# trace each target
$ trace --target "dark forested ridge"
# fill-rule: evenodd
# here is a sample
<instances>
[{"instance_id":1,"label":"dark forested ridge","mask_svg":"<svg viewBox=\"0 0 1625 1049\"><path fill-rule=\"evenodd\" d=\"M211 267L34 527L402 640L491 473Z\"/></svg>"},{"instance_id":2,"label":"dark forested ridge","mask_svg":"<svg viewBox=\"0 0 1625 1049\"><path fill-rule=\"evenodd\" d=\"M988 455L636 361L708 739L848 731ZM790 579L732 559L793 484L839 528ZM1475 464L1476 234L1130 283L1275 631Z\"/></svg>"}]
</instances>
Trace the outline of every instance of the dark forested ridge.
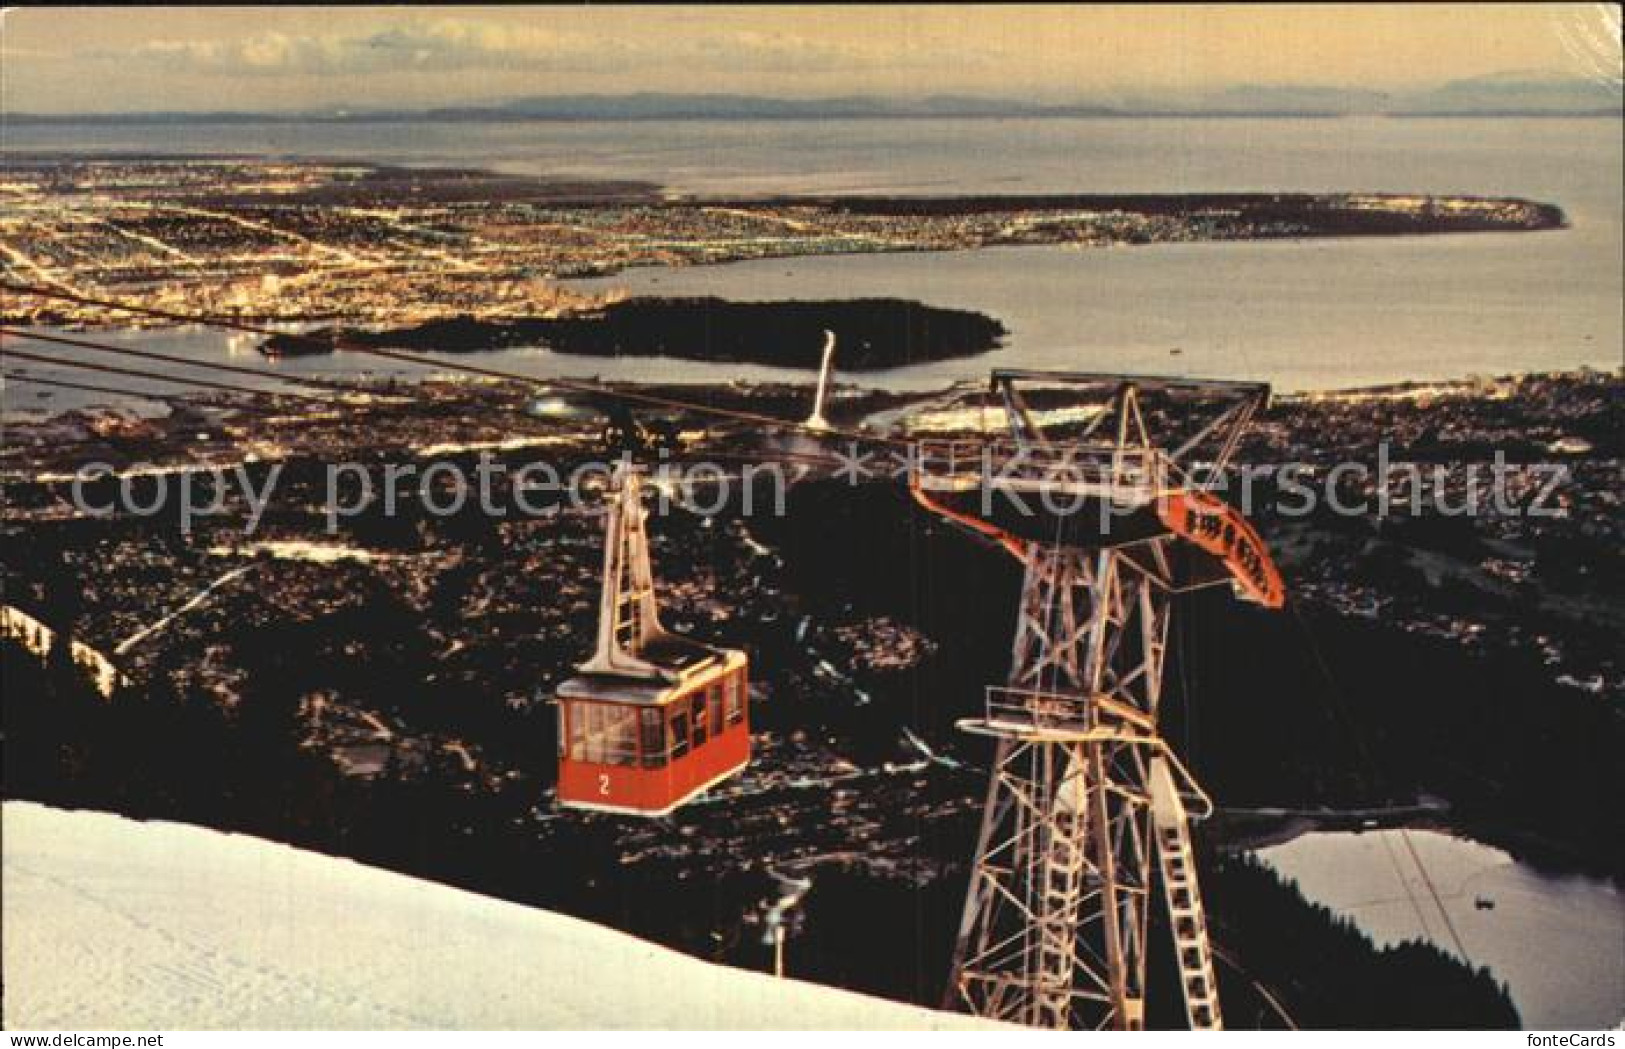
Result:
<instances>
[{"instance_id":1,"label":"dark forested ridge","mask_svg":"<svg viewBox=\"0 0 1625 1049\"><path fill-rule=\"evenodd\" d=\"M1625 711L1555 681L1539 650L1472 651L1447 639L1295 604L1278 614L1239 604L1223 587L1183 597L1175 617L1163 727L1207 788L1224 806L1325 806L1336 809L1413 803L1423 793L1446 799L1456 822L1481 839L1535 862L1611 875L1625 873L1625 819L1604 800L1625 795L1625 769L1616 758L1625 744ZM892 686L908 703L905 716L943 746L955 746L954 720L964 715L968 683L999 680L1008 665L1008 631L987 626L1011 622L1020 584L1004 556L922 516L896 512L903 499L896 491L808 485L799 489L793 515L760 523L761 532L786 552L791 588L827 615L845 607L898 616L933 637L954 638Z\"/></svg>"},{"instance_id":2,"label":"dark forested ridge","mask_svg":"<svg viewBox=\"0 0 1625 1049\"><path fill-rule=\"evenodd\" d=\"M1263 980L1289 1007L1302 1026L1353 1029L1487 1029L1517 1027L1520 1020L1504 985L1486 968L1472 969L1428 943L1412 941L1378 950L1352 923L1305 899L1294 884L1286 882L1248 853L1222 859L1203 879L1218 949L1242 961L1249 975ZM1220 965L1221 982L1240 983L1247 978L1233 968ZM1250 1000L1239 987L1227 999L1232 1002ZM1250 1027L1245 1016L1232 1015L1232 1025Z\"/></svg>"},{"instance_id":3,"label":"dark forested ridge","mask_svg":"<svg viewBox=\"0 0 1625 1049\"><path fill-rule=\"evenodd\" d=\"M8 483L8 536L0 555L7 603L108 652L231 573L249 573L118 657L135 682L106 703L92 696L59 647L42 660L6 649L4 721L7 795L252 833L614 926L710 959L765 969L761 914L778 897L772 867L815 879L789 950L791 974L927 1004L938 1003L986 786L987 743L954 730L1007 670L1019 577L1007 558L919 509L900 485L803 479L778 514L672 510L651 531L669 624L692 637L746 648L752 661L753 764L738 778L663 820L627 820L558 811L551 798L557 740L551 690L583 656L596 611L603 524L590 510L497 519L474 504L444 517L407 498L393 514L381 499L323 533L323 462L421 462L429 434L469 473L478 447L500 444L534 392L426 384L426 405L251 418L241 433L289 448L275 501L250 539L238 505L185 534L173 515L64 516L65 482L80 460L186 462L214 421L195 409L159 425L93 428L94 416L57 420L22 446L40 480ZM1294 601L1282 614L1242 606L1221 589L1179 598L1161 713L1164 734L1222 808L1201 830L1215 938L1240 968L1220 966L1233 1026L1259 1022L1265 985L1303 1026L1504 1026L1515 1021L1495 982L1423 946L1378 951L1235 854L1252 839L1292 831L1296 819L1241 809L1305 810L1364 825L1364 808L1391 806L1562 871L1618 873L1625 719L1617 699L1620 555L1618 377L1586 374L1506 381L1487 396L1294 399L1278 405L1245 460L1305 454L1339 462L1378 436L1423 461L1481 462L1491 446L1525 462L1564 454L1573 472L1555 519L1255 517L1288 574ZM796 418L806 389L705 387L706 403ZM572 430L563 466L600 453L598 420ZM870 416L896 402L841 399L846 421ZM132 481L143 506L167 473ZM312 558L261 541L356 555ZM1174 1002L1156 998L1152 1020L1172 1025ZM247 463L259 483L273 464Z\"/></svg>"},{"instance_id":4,"label":"dark forested ridge","mask_svg":"<svg viewBox=\"0 0 1625 1049\"><path fill-rule=\"evenodd\" d=\"M751 930L750 904L764 892L762 872L741 870L713 879L689 877L680 861L623 868L613 834L592 823L545 842L516 822L535 783L495 798L456 790L432 768L406 769L392 763L376 778L346 777L326 758L304 747L299 697L305 686L272 637L262 651L264 663L233 710L160 686L118 689L105 701L69 655L67 631L40 657L10 637L0 641L5 677L6 796L245 832L613 925L701 956L757 969L767 965L766 946ZM1367 938L1245 855L1210 864L1206 884L1232 1027L1281 1027L1281 1020L1253 983L1269 988L1299 1026L1314 1028L1510 1028L1519 1023L1509 998L1486 970L1476 972L1422 943L1377 951ZM937 878L922 885L839 867L821 871L793 945L794 973L805 979L936 1005L948 961L953 916L963 895L962 877ZM1176 999L1152 1000L1151 1024L1175 1028L1183 1022Z\"/></svg>"}]
</instances>

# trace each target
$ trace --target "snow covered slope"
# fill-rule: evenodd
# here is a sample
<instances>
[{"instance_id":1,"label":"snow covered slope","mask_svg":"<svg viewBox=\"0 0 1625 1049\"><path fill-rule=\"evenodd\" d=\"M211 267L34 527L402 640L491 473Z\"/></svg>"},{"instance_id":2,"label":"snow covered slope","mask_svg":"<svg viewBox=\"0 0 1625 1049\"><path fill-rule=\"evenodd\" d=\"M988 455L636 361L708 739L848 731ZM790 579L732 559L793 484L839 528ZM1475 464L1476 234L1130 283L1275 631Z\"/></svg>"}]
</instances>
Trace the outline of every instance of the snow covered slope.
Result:
<instances>
[{"instance_id":1,"label":"snow covered slope","mask_svg":"<svg viewBox=\"0 0 1625 1049\"><path fill-rule=\"evenodd\" d=\"M708 964L603 927L261 840L176 824L142 823L100 813L58 811L29 802L3 805L4 1026L9 1029L186 1028L953 1028L977 1026L977 1021L836 990Z\"/></svg>"}]
</instances>

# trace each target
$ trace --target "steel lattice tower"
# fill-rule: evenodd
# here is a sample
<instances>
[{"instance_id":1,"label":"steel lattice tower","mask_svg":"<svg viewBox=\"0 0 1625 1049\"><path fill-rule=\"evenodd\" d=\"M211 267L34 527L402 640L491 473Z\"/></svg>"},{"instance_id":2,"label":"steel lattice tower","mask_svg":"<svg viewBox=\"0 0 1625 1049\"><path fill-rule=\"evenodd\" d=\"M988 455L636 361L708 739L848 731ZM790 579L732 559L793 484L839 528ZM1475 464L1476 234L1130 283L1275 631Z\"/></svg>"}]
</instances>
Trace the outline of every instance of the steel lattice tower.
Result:
<instances>
[{"instance_id":1,"label":"steel lattice tower","mask_svg":"<svg viewBox=\"0 0 1625 1049\"><path fill-rule=\"evenodd\" d=\"M1011 443L923 446L915 474L914 494L926 507L999 542L1023 563L1023 580L1008 683L988 690L983 717L961 722L962 729L994 738L995 754L947 995L949 1004L991 1018L1051 1029L1142 1028L1145 1018L1148 926L1154 893L1160 895L1172 928L1187 1017L1193 1029L1219 1029L1223 1023L1190 839L1190 818L1208 815L1212 805L1159 734L1159 710L1173 594L1225 580L1264 605L1280 604L1279 577L1247 522L1186 477L1183 456L1207 446L1221 468L1268 389L1255 385L999 371L993 379L1010 421ZM1104 396L1105 403L1083 433L1067 443L1046 438L1017 383L1038 381ZM1147 388L1188 400L1219 401L1219 411L1170 454L1152 444L1139 398Z\"/></svg>"}]
</instances>

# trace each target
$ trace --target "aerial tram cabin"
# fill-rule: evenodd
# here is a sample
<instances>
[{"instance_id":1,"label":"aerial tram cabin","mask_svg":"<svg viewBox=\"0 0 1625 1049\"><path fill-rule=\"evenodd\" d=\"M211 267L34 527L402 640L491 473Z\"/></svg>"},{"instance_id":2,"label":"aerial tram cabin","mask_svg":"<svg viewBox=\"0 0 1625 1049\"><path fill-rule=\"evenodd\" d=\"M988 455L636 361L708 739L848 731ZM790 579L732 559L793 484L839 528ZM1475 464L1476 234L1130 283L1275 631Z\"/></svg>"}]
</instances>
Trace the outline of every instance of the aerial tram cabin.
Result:
<instances>
[{"instance_id":1,"label":"aerial tram cabin","mask_svg":"<svg viewBox=\"0 0 1625 1049\"><path fill-rule=\"evenodd\" d=\"M640 497L641 477L632 466L617 470L607 512L605 558L596 646L592 657L556 689L559 736L558 802L569 807L644 816L668 815L696 795L742 770L749 762L748 661L744 652L706 645L665 630L660 623Z\"/></svg>"}]
</instances>

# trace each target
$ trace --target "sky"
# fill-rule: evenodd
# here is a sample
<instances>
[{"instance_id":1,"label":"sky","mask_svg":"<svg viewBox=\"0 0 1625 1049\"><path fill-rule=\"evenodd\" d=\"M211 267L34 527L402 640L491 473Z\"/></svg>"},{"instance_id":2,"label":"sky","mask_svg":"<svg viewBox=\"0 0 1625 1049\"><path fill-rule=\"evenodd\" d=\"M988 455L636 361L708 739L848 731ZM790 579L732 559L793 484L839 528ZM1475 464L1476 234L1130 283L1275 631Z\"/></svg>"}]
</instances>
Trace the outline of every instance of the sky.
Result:
<instances>
[{"instance_id":1,"label":"sky","mask_svg":"<svg viewBox=\"0 0 1625 1049\"><path fill-rule=\"evenodd\" d=\"M7 10L0 25L0 107L9 112L64 113L203 109L248 111L461 105L532 95L652 92L737 93L784 97L968 94L1066 100L1144 93L1218 90L1241 85L1328 86L1394 91L1507 72L1588 75L1618 69L1618 6L1583 2L1566 5L1305 5L881 7L664 7L36 8Z\"/></svg>"}]
</instances>

